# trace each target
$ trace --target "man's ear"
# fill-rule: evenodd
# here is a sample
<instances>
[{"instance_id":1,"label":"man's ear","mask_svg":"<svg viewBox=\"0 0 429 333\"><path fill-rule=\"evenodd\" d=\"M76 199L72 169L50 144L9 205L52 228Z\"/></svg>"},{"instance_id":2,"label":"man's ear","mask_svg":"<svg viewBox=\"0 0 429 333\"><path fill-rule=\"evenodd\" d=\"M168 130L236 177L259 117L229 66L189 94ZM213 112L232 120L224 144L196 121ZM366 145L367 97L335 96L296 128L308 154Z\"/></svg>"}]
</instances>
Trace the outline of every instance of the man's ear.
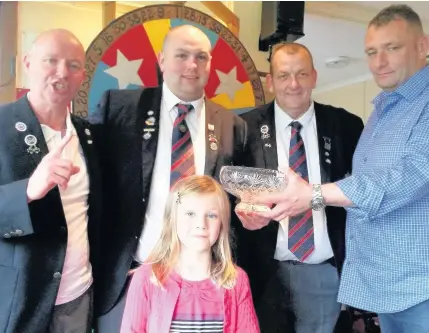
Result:
<instances>
[{"instance_id":1,"label":"man's ear","mask_svg":"<svg viewBox=\"0 0 429 333\"><path fill-rule=\"evenodd\" d=\"M158 62L161 72L164 72L164 55L162 51L160 53L159 51L158 58Z\"/></svg>"},{"instance_id":2,"label":"man's ear","mask_svg":"<svg viewBox=\"0 0 429 333\"><path fill-rule=\"evenodd\" d=\"M269 92L274 93L273 82L272 74L267 74L266 79L266 85L269 91Z\"/></svg>"},{"instance_id":3,"label":"man's ear","mask_svg":"<svg viewBox=\"0 0 429 333\"><path fill-rule=\"evenodd\" d=\"M29 53L28 53L24 55L23 61L25 72L27 73L29 69L30 63L30 57L31 57Z\"/></svg>"}]
</instances>

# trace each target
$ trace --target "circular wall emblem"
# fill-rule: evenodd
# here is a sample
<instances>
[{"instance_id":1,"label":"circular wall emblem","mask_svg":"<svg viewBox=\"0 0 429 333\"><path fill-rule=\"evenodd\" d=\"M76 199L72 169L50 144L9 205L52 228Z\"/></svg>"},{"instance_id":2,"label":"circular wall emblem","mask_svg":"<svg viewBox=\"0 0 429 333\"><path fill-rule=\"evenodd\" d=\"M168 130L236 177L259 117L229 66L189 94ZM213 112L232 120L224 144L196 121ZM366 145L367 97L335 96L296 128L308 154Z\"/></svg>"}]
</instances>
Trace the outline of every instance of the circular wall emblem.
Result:
<instances>
[{"instance_id":1,"label":"circular wall emblem","mask_svg":"<svg viewBox=\"0 0 429 333\"><path fill-rule=\"evenodd\" d=\"M162 78L157 61L157 55L161 50L164 38L171 27L187 24L191 24L201 29L210 39L212 47L212 62L210 75L205 91L206 97L214 102L239 113L261 105L265 103L262 85L256 68L247 51L238 39L221 23L204 13L194 9L177 5L156 5L139 8L126 14L111 22L105 29L101 31L89 47L86 53L86 78L73 103L73 113L79 116L86 117L93 112L103 93L109 89L137 89L143 87L155 87L162 84Z\"/></svg>"}]
</instances>

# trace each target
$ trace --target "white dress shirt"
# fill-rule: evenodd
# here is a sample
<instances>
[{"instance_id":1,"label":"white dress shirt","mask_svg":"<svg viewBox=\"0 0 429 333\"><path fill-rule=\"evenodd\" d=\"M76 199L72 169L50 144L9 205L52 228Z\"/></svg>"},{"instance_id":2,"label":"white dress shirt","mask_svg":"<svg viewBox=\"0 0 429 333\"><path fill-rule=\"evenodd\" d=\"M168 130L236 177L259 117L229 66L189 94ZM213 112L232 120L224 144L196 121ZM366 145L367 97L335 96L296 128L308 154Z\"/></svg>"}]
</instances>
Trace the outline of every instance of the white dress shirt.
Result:
<instances>
[{"instance_id":1,"label":"white dress shirt","mask_svg":"<svg viewBox=\"0 0 429 333\"><path fill-rule=\"evenodd\" d=\"M301 123L302 127L300 133L303 139L306 153L306 158L310 184L321 184L321 178L318 141L316 121L313 102L309 108L297 121ZM314 238L315 246L315 250L305 261L305 263L314 264L320 263L332 257L333 253L327 230L327 223L325 210L317 211L313 211ZM280 168L289 167L289 152L291 133L290 123L294 120L275 103L274 112L275 113L276 135L278 162ZM289 218L284 218L280 223L275 254L275 259L282 261L289 260L299 260L288 250L288 228Z\"/></svg>"},{"instance_id":2,"label":"white dress shirt","mask_svg":"<svg viewBox=\"0 0 429 333\"><path fill-rule=\"evenodd\" d=\"M205 108L204 97L190 103L186 103L182 101L172 93L164 82L162 89L162 97L160 115L159 135L150 191L144 226L136 254L135 259L140 262L145 261L159 239L162 231L165 206L170 189L170 177L172 140L173 124L178 114L177 103L193 104L194 109L189 112L185 119L190 132L193 145L196 173L198 175L203 175L205 166Z\"/></svg>"},{"instance_id":3,"label":"white dress shirt","mask_svg":"<svg viewBox=\"0 0 429 333\"><path fill-rule=\"evenodd\" d=\"M71 121L70 114L68 114L66 121L67 130L72 130L73 136L63 150L61 157L70 160L74 165L79 167L80 171L71 177L66 190L59 189L68 230L68 234L67 247L60 285L55 305L67 303L74 300L83 294L92 285L92 268L89 259L89 245L87 228L88 220L87 212L88 208L89 180L85 158L75 129ZM62 138L61 131L56 131L49 127L42 124L41 126L43 134L49 150L51 150L58 146Z\"/></svg>"}]
</instances>

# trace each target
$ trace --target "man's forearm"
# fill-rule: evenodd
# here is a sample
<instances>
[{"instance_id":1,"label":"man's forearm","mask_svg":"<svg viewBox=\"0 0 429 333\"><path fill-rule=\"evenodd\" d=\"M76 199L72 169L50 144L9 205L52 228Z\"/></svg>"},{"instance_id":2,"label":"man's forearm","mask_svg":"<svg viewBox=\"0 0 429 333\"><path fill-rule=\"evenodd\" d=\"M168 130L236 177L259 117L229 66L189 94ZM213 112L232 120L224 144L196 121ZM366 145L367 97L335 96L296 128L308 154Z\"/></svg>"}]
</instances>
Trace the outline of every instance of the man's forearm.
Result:
<instances>
[{"instance_id":1,"label":"man's forearm","mask_svg":"<svg viewBox=\"0 0 429 333\"><path fill-rule=\"evenodd\" d=\"M354 205L352 201L347 197L344 194L340 188L334 183L330 183L328 184L324 184L321 188L324 199L327 206L346 207L350 207Z\"/></svg>"}]
</instances>

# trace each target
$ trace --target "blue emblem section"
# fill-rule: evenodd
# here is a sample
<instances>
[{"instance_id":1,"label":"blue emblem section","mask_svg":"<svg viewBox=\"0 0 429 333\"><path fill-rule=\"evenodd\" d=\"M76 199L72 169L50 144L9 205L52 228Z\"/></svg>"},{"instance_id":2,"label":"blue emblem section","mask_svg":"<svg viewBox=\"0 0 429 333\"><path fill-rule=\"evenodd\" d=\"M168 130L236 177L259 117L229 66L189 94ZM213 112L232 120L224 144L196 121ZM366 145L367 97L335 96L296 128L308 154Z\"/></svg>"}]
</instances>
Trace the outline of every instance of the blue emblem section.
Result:
<instances>
[{"instance_id":1,"label":"blue emblem section","mask_svg":"<svg viewBox=\"0 0 429 333\"><path fill-rule=\"evenodd\" d=\"M88 116L92 113L101 99L104 92L110 89L119 89L118 83L116 78L104 72L104 71L110 67L104 63L105 62L100 61L97 66L92 80L88 98ZM132 84L127 85L127 89L138 89L142 87Z\"/></svg>"},{"instance_id":2,"label":"blue emblem section","mask_svg":"<svg viewBox=\"0 0 429 333\"><path fill-rule=\"evenodd\" d=\"M219 36L212 31L201 25L197 23L183 19L172 19L170 20L171 28L182 25L189 24L187 25L192 25L203 31L207 36L209 39L211 43L213 49L216 44L219 37Z\"/></svg>"}]
</instances>

